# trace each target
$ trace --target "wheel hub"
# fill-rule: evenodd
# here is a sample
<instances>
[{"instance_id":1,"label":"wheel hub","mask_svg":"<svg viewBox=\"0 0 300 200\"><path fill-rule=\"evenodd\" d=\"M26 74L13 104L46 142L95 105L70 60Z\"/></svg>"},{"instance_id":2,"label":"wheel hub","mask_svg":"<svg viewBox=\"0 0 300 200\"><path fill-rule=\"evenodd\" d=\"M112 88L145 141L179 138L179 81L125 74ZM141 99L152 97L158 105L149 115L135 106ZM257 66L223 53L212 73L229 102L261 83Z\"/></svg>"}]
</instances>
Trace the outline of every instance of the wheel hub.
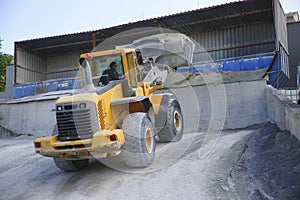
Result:
<instances>
[{"instance_id":1,"label":"wheel hub","mask_svg":"<svg viewBox=\"0 0 300 200\"><path fill-rule=\"evenodd\" d=\"M153 139L154 139L150 128L148 127L147 126L145 137L146 149L148 153L152 153L153 149L153 144L154 146L153 142L154 144Z\"/></svg>"},{"instance_id":2,"label":"wheel hub","mask_svg":"<svg viewBox=\"0 0 300 200\"><path fill-rule=\"evenodd\" d=\"M179 131L180 131L182 124L182 120L181 122L182 119L180 113L177 111L175 111L174 114L174 125L176 130Z\"/></svg>"}]
</instances>

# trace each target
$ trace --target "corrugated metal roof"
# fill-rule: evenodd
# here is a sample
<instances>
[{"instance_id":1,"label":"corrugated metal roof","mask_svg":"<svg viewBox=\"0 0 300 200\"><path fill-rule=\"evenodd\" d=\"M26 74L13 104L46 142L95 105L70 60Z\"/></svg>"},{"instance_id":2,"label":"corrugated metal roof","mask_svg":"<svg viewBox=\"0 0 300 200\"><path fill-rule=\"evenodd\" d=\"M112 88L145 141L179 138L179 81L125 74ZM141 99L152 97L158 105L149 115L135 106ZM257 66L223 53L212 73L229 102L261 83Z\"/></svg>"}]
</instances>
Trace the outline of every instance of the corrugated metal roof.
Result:
<instances>
[{"instance_id":1,"label":"corrugated metal roof","mask_svg":"<svg viewBox=\"0 0 300 200\"><path fill-rule=\"evenodd\" d=\"M171 29L182 33L189 34L196 32L203 32L240 26L251 24L260 23L273 20L273 0L246 0L244 1L238 1L221 5L193 10L170 15L148 19L144 20L96 30L56 36L15 42L16 46L20 46L33 51L44 56L62 53L64 52L80 50L85 50L89 51L93 49L92 42L94 33L96 37L97 44L116 34L136 28L147 27L159 27Z\"/></svg>"}]
</instances>

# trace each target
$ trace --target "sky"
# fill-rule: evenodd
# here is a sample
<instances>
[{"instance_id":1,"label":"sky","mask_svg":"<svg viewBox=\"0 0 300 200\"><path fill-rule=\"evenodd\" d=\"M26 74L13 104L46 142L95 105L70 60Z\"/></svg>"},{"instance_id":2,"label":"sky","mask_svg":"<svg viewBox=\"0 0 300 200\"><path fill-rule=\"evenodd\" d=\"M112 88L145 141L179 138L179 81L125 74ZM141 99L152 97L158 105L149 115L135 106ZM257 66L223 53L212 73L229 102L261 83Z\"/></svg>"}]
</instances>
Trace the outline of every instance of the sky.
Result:
<instances>
[{"instance_id":1,"label":"sky","mask_svg":"<svg viewBox=\"0 0 300 200\"><path fill-rule=\"evenodd\" d=\"M115 0L104 1L98 0L44 0L0 0L0 36L3 41L1 42L2 46L1 52L7 53L13 55L14 49L14 42L19 41L66 34L100 29L122 24L177 13L227 3L235 1L233 0L144 0L129 0L125 1ZM284 10L286 13L296 11L300 12L300 0L280 0Z\"/></svg>"}]
</instances>

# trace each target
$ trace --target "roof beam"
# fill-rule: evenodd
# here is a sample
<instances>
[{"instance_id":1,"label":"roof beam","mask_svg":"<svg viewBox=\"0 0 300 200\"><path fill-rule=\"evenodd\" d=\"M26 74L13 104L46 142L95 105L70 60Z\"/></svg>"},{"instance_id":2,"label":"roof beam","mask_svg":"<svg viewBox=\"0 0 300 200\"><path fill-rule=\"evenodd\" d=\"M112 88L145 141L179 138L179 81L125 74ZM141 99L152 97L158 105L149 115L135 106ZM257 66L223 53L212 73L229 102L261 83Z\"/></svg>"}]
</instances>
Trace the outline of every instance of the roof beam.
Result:
<instances>
[{"instance_id":1,"label":"roof beam","mask_svg":"<svg viewBox=\"0 0 300 200\"><path fill-rule=\"evenodd\" d=\"M92 39L90 40L88 40L76 42L67 43L55 45L49 45L41 47L31 49L31 51L36 51L49 49L56 48L64 47L68 46L84 44L91 43L93 46L94 42L98 41L102 41L110 37L105 34L101 32L98 31L94 33L92 35ZM96 39L96 35L97 35L100 34L104 36L106 36L106 38ZM95 37L94 35L95 33Z\"/></svg>"},{"instance_id":2,"label":"roof beam","mask_svg":"<svg viewBox=\"0 0 300 200\"><path fill-rule=\"evenodd\" d=\"M54 48L56 48L68 46L77 45L91 43L93 42L92 38L91 40L87 40L78 42L67 43L55 45L50 45L37 48L36 48L30 49L34 51L49 49Z\"/></svg>"},{"instance_id":3,"label":"roof beam","mask_svg":"<svg viewBox=\"0 0 300 200\"><path fill-rule=\"evenodd\" d=\"M219 51L229 50L233 49L244 48L256 46L271 44L275 44L276 41L274 40L267 40L269 41L264 41L252 43L240 45L224 47L211 49L208 49L204 51L195 51L192 53L196 54L209 53Z\"/></svg>"},{"instance_id":4,"label":"roof beam","mask_svg":"<svg viewBox=\"0 0 300 200\"><path fill-rule=\"evenodd\" d=\"M198 24L209 22L217 21L222 20L229 19L237 17L240 17L248 15L257 14L261 13L268 12L272 11L272 8L268 8L264 9L251 11L240 13L230 15L219 17L212 18L200 20L199 21L195 21L187 23L178 24L168 27L172 29L175 28L187 26Z\"/></svg>"},{"instance_id":5,"label":"roof beam","mask_svg":"<svg viewBox=\"0 0 300 200\"><path fill-rule=\"evenodd\" d=\"M43 54L39 53L40 52L33 50L35 49L31 49L23 45L18 43L18 45L17 43L15 47L17 51L19 49L17 48L22 48L36 54L39 56L42 56L40 57L45 58Z\"/></svg>"},{"instance_id":6,"label":"roof beam","mask_svg":"<svg viewBox=\"0 0 300 200\"><path fill-rule=\"evenodd\" d=\"M159 27L166 28L170 28L168 26L159 19L155 19L153 22L158 24Z\"/></svg>"}]
</instances>

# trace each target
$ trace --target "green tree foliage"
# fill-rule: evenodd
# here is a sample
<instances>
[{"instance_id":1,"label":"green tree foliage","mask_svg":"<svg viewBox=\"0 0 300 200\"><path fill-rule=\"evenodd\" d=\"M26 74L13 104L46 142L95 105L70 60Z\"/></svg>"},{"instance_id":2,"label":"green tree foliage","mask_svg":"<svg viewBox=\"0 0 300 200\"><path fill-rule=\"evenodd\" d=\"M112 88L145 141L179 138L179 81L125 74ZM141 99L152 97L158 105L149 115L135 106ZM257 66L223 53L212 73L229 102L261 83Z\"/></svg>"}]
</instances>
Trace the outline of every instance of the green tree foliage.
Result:
<instances>
[{"instance_id":1,"label":"green tree foliage","mask_svg":"<svg viewBox=\"0 0 300 200\"><path fill-rule=\"evenodd\" d=\"M13 63L14 58L13 56L2 52L1 50L2 46L1 42L3 41L0 36L0 92L1 92L5 91L6 81L6 67L12 65Z\"/></svg>"}]
</instances>

